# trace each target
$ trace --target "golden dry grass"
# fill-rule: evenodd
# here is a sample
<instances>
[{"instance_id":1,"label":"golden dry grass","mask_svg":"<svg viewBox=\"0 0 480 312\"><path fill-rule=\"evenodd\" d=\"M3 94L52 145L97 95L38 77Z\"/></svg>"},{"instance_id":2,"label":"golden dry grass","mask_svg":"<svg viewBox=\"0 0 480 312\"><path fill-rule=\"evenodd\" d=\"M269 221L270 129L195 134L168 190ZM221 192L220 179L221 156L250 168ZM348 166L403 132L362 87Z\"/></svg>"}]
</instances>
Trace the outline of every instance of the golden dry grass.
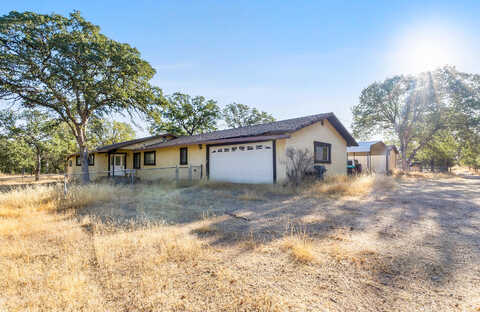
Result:
<instances>
[{"instance_id":1,"label":"golden dry grass","mask_svg":"<svg viewBox=\"0 0 480 312\"><path fill-rule=\"evenodd\" d=\"M407 172L397 169L396 168L393 172L393 177L397 178L416 179L443 179L454 178L456 175L452 173L446 172L447 173L433 172L427 172L411 171Z\"/></svg>"},{"instance_id":2,"label":"golden dry grass","mask_svg":"<svg viewBox=\"0 0 480 312\"><path fill-rule=\"evenodd\" d=\"M121 228L103 223L90 217L85 217L80 220L74 217L69 209L66 213L58 213L68 208L78 208L111 200L121 192L128 192L117 187L106 185L73 187L65 199L61 188L51 187L34 187L0 194L0 267L2 274L0 281L0 309L15 311L183 311L282 311L275 296L262 291L248 289L247 282L241 275L223 264L215 255L216 251L194 234L194 227L176 227L152 223L140 226L135 224ZM196 231L211 233L213 228L207 217Z\"/></svg>"},{"instance_id":3,"label":"golden dry grass","mask_svg":"<svg viewBox=\"0 0 480 312\"><path fill-rule=\"evenodd\" d=\"M437 307L433 301L441 300L441 306L453 307L455 300L433 292L434 287L425 279L419 278L422 263L393 263L393 258L401 249L380 244L376 231L370 232L366 229L358 233L337 224L322 237L312 235L315 224L325 222L328 215L306 215L303 223L294 224L290 221L280 235L271 240L256 237L252 232L243 239L224 245L215 242L224 234L218 224L220 218L206 214L199 221L178 225L155 223L122 225L108 224L89 216L79 217L75 212L87 206L119 203L118 194L127 197L137 196L131 189L107 185L92 185L72 188L68 196L64 197L62 188L50 187L35 187L0 194L0 289L0 310L15 311L306 311L386 310L413 311L428 307ZM364 194L392 187L393 179L386 177L360 177L356 179L331 178L337 185L330 190L324 186L311 186L323 189L323 194L346 196ZM382 284L382 275L395 276L402 288ZM344 190L346 184L350 189L356 183L360 184L355 194ZM409 271L407 265L412 265L416 271ZM233 220L238 223L247 224L242 220Z\"/></svg>"},{"instance_id":4,"label":"golden dry grass","mask_svg":"<svg viewBox=\"0 0 480 312\"><path fill-rule=\"evenodd\" d=\"M324 181L315 182L311 185L307 185L303 191L303 194L313 196L315 197L328 195L334 197L342 197L346 196L351 197L358 197L368 195L374 190L388 190L394 188L395 184L394 180L390 177L381 175L363 175L361 176L338 176L326 177Z\"/></svg>"},{"instance_id":5,"label":"golden dry grass","mask_svg":"<svg viewBox=\"0 0 480 312\"><path fill-rule=\"evenodd\" d=\"M40 175L40 181L35 181L35 175L28 175L24 176L20 175L9 175L0 173L0 185L8 185L31 184L45 184L63 181L64 177L63 175L50 174L46 175Z\"/></svg>"}]
</instances>

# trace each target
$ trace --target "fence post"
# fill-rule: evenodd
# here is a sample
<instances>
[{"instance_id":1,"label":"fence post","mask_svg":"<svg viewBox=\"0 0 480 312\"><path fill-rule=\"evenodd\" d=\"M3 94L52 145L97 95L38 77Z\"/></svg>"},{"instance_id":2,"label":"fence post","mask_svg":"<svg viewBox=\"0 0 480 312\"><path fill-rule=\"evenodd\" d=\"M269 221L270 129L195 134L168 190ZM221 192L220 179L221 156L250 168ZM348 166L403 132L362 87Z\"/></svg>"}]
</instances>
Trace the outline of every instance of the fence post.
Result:
<instances>
[{"instance_id":1,"label":"fence post","mask_svg":"<svg viewBox=\"0 0 480 312\"><path fill-rule=\"evenodd\" d=\"M193 166L189 165L189 172L188 170L189 179L190 183L193 179L192 172L192 167Z\"/></svg>"},{"instance_id":2,"label":"fence post","mask_svg":"<svg viewBox=\"0 0 480 312\"><path fill-rule=\"evenodd\" d=\"M177 164L175 168L176 181L178 184L179 178L179 168Z\"/></svg>"},{"instance_id":3,"label":"fence post","mask_svg":"<svg viewBox=\"0 0 480 312\"><path fill-rule=\"evenodd\" d=\"M67 190L68 192L67 187L67 174L65 174L64 177L64 193L65 197L67 194Z\"/></svg>"}]
</instances>

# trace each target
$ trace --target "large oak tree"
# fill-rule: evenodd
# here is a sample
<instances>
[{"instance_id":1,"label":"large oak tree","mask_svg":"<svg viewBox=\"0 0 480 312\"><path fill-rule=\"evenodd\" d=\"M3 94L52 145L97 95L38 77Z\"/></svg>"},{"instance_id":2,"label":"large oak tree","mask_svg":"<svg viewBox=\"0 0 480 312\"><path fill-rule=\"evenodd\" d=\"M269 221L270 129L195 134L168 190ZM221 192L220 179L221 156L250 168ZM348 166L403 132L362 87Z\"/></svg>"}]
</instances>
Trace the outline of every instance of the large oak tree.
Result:
<instances>
[{"instance_id":1,"label":"large oak tree","mask_svg":"<svg viewBox=\"0 0 480 312\"><path fill-rule=\"evenodd\" d=\"M191 97L190 95L178 92L166 97L166 101L158 101L155 107L149 111L150 133L170 133L176 135L193 135L216 130L216 123L220 116L220 110L215 100L208 100L202 96Z\"/></svg>"},{"instance_id":2,"label":"large oak tree","mask_svg":"<svg viewBox=\"0 0 480 312\"><path fill-rule=\"evenodd\" d=\"M71 13L69 17L54 14L46 15L29 12L12 12L0 18L0 98L31 108L40 107L48 109L57 119L66 123L75 137L82 157L82 182L89 182L88 163L87 126L91 117L100 117L115 112L144 110L147 104L152 102L153 94L149 81L155 73L154 69L142 58L137 50L129 45L117 42L100 33L100 28L87 21L77 12Z\"/></svg>"},{"instance_id":3,"label":"large oak tree","mask_svg":"<svg viewBox=\"0 0 480 312\"><path fill-rule=\"evenodd\" d=\"M271 122L275 121L275 118L270 114L264 111L260 111L256 108L250 107L244 104L235 103L231 103L226 106L222 111L223 117L228 127L232 128L236 128L259 124Z\"/></svg>"},{"instance_id":4,"label":"large oak tree","mask_svg":"<svg viewBox=\"0 0 480 312\"><path fill-rule=\"evenodd\" d=\"M380 82L373 83L362 91L359 103L353 107L353 123L352 127L355 135L366 138L381 135L393 137L399 142L402 159L402 168L406 171L419 151L428 146L440 131L448 131L454 134L462 130L469 129L473 130L478 129L480 118L480 75L459 72L453 67L447 66L434 71L422 73L418 75L399 75Z\"/></svg>"}]
</instances>

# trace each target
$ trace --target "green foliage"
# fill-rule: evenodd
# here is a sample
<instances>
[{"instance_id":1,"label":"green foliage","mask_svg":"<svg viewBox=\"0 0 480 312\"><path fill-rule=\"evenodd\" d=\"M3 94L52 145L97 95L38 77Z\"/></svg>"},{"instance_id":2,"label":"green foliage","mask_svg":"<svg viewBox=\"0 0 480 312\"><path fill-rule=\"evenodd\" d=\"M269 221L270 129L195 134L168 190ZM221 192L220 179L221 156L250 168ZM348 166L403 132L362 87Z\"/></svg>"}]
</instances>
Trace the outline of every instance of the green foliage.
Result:
<instances>
[{"instance_id":1,"label":"green foliage","mask_svg":"<svg viewBox=\"0 0 480 312\"><path fill-rule=\"evenodd\" d=\"M0 139L0 150L2 151L0 154L0 172L7 174L21 173L24 169L28 172L33 172L35 165L35 155L32 149L22 140L18 140L10 139L3 135Z\"/></svg>"},{"instance_id":2,"label":"green foliage","mask_svg":"<svg viewBox=\"0 0 480 312\"><path fill-rule=\"evenodd\" d=\"M105 119L100 118L96 118L91 120L88 130L88 134L90 146L92 149L96 147L101 146L122 142L135 139L136 134L132 127L128 124L124 122L114 121L112 122Z\"/></svg>"},{"instance_id":3,"label":"green foliage","mask_svg":"<svg viewBox=\"0 0 480 312\"><path fill-rule=\"evenodd\" d=\"M163 106L158 105L156 109L151 110L149 114L150 130L151 133L163 133L165 132L177 135L192 135L206 132L216 130L216 123L220 116L220 110L215 100L207 100L202 96L191 97L190 95L179 93L175 93L167 97L166 102Z\"/></svg>"},{"instance_id":4,"label":"green foliage","mask_svg":"<svg viewBox=\"0 0 480 312\"><path fill-rule=\"evenodd\" d=\"M431 145L438 132L447 131L452 134L462 128L474 128L479 126L480 98L480 80L479 75L458 72L454 67L443 67L431 72L427 72L414 76L399 75L381 82L375 82L362 91L359 104L353 106L353 131L356 136L365 138L380 134L389 137L396 136L399 143L404 169L416 157L417 153Z\"/></svg>"},{"instance_id":5,"label":"green foliage","mask_svg":"<svg viewBox=\"0 0 480 312\"><path fill-rule=\"evenodd\" d=\"M74 12L67 17L55 14L46 15L29 12L20 13L15 11L0 17L0 99L9 100L27 107L46 108L59 120L67 124L75 137L79 148L86 160L88 154L86 130L89 119L95 116L100 117L113 112L126 111L146 111L148 105L154 101L154 93L149 83L155 72L153 68L141 58L139 52L127 44L117 42L101 34L99 27L90 23L80 16L79 12ZM85 161L82 167L84 182L88 181L88 168Z\"/></svg>"},{"instance_id":6,"label":"green foliage","mask_svg":"<svg viewBox=\"0 0 480 312\"><path fill-rule=\"evenodd\" d=\"M452 167L455 163L457 159L459 150L459 145L457 141L453 135L447 130L443 130L434 135L432 139L417 153L416 160L420 162L425 166L438 167L443 167L445 168Z\"/></svg>"},{"instance_id":7,"label":"green foliage","mask_svg":"<svg viewBox=\"0 0 480 312\"><path fill-rule=\"evenodd\" d=\"M232 128L236 128L265 123L272 122L276 119L271 115L263 111L259 111L258 109L249 107L249 106L243 104L233 103L227 105L223 110L223 117L228 127Z\"/></svg>"},{"instance_id":8,"label":"green foliage","mask_svg":"<svg viewBox=\"0 0 480 312\"><path fill-rule=\"evenodd\" d=\"M48 114L35 110L26 109L19 112L14 112L10 110L4 110L0 112L0 123L3 135L5 139L4 144L14 149L8 151L0 161L2 161L2 165L8 173L17 172L24 168L34 168L37 175L39 174L43 166L47 167L44 171L59 169L63 169L63 163L68 152L61 153L62 147L65 147L67 141L63 138L60 140L55 140L62 132L62 126L57 121L52 119ZM67 151L71 153L72 149L70 147ZM19 166L15 165L11 165L18 162ZM64 124L63 129L67 130ZM69 134L70 138L73 137Z\"/></svg>"}]
</instances>

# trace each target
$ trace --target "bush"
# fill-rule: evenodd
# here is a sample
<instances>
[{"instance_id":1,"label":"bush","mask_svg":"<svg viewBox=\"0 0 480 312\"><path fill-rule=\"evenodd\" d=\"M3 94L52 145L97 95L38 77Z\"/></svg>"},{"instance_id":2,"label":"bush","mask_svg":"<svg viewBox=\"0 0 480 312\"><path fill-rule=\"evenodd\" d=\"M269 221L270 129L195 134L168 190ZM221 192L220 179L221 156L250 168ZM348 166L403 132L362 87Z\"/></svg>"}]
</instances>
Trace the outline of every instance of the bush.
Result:
<instances>
[{"instance_id":1,"label":"bush","mask_svg":"<svg viewBox=\"0 0 480 312\"><path fill-rule=\"evenodd\" d=\"M288 148L286 152L287 162L287 177L290 184L297 186L307 178L313 169L313 165L314 161L312 153L307 149L302 150L293 148Z\"/></svg>"}]
</instances>

